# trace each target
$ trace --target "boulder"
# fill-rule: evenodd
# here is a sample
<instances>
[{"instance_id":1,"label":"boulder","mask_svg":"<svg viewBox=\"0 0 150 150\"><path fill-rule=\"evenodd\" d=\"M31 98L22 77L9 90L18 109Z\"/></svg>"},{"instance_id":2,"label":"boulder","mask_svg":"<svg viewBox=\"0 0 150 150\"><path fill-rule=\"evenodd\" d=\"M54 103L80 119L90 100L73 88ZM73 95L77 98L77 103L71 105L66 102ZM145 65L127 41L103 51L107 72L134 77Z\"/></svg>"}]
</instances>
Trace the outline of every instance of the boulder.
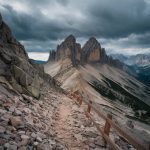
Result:
<instances>
[{"instance_id":1,"label":"boulder","mask_svg":"<svg viewBox=\"0 0 150 150\"><path fill-rule=\"evenodd\" d=\"M40 89L41 81L39 76L37 75L34 76L34 78L29 75L23 70L17 66L14 65L12 71L13 69L14 76L15 78L20 84L21 85L23 86L22 91L23 89L23 93L34 96L34 97L38 98L40 94Z\"/></svg>"},{"instance_id":2,"label":"boulder","mask_svg":"<svg viewBox=\"0 0 150 150\"><path fill-rule=\"evenodd\" d=\"M17 127L21 125L22 125L22 121L21 117L16 116L18 117L11 116L13 117L9 117L11 118L9 120L11 125L15 127Z\"/></svg>"}]
</instances>

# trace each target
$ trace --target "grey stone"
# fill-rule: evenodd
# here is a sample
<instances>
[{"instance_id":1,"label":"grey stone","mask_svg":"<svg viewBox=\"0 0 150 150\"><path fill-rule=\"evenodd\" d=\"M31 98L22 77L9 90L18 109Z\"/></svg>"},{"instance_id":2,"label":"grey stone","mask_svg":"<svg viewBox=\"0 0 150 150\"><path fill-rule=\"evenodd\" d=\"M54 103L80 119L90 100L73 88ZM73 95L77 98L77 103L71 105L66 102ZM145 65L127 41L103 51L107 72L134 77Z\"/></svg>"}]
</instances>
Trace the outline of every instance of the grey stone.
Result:
<instances>
[{"instance_id":1,"label":"grey stone","mask_svg":"<svg viewBox=\"0 0 150 150\"><path fill-rule=\"evenodd\" d=\"M18 117L10 117L10 122L12 126L17 127L21 125L22 123L22 122L21 118L17 116Z\"/></svg>"},{"instance_id":2,"label":"grey stone","mask_svg":"<svg viewBox=\"0 0 150 150\"><path fill-rule=\"evenodd\" d=\"M6 131L5 127L1 126L0 127L0 134L5 132Z\"/></svg>"},{"instance_id":3,"label":"grey stone","mask_svg":"<svg viewBox=\"0 0 150 150\"><path fill-rule=\"evenodd\" d=\"M101 136L97 136L99 137L96 137L94 141L95 145L102 146L100 147L105 147L106 145L104 140Z\"/></svg>"},{"instance_id":4,"label":"grey stone","mask_svg":"<svg viewBox=\"0 0 150 150\"><path fill-rule=\"evenodd\" d=\"M25 133L25 131L18 131L19 136L20 135L24 135Z\"/></svg>"},{"instance_id":5,"label":"grey stone","mask_svg":"<svg viewBox=\"0 0 150 150\"><path fill-rule=\"evenodd\" d=\"M0 150L4 150L4 147L2 146L0 146Z\"/></svg>"},{"instance_id":6,"label":"grey stone","mask_svg":"<svg viewBox=\"0 0 150 150\"><path fill-rule=\"evenodd\" d=\"M9 143L5 143L4 146L5 148L9 148L10 146L10 144Z\"/></svg>"},{"instance_id":7,"label":"grey stone","mask_svg":"<svg viewBox=\"0 0 150 150\"><path fill-rule=\"evenodd\" d=\"M21 139L24 140L31 138L30 137L26 135L22 134L24 135L21 135Z\"/></svg>"},{"instance_id":8,"label":"grey stone","mask_svg":"<svg viewBox=\"0 0 150 150\"><path fill-rule=\"evenodd\" d=\"M31 137L36 138L37 135L33 132L31 135Z\"/></svg>"},{"instance_id":9,"label":"grey stone","mask_svg":"<svg viewBox=\"0 0 150 150\"><path fill-rule=\"evenodd\" d=\"M7 149L10 150L17 150L17 145L9 145L11 146Z\"/></svg>"},{"instance_id":10,"label":"grey stone","mask_svg":"<svg viewBox=\"0 0 150 150\"><path fill-rule=\"evenodd\" d=\"M24 146L20 146L22 147L18 148L18 150L26 150L28 149Z\"/></svg>"},{"instance_id":11,"label":"grey stone","mask_svg":"<svg viewBox=\"0 0 150 150\"><path fill-rule=\"evenodd\" d=\"M36 146L40 143L37 142L34 142L33 145Z\"/></svg>"},{"instance_id":12,"label":"grey stone","mask_svg":"<svg viewBox=\"0 0 150 150\"><path fill-rule=\"evenodd\" d=\"M36 139L38 142L42 142L42 139L38 136L37 135Z\"/></svg>"},{"instance_id":13,"label":"grey stone","mask_svg":"<svg viewBox=\"0 0 150 150\"><path fill-rule=\"evenodd\" d=\"M9 109L10 112L14 112L15 110L15 106L11 106Z\"/></svg>"},{"instance_id":14,"label":"grey stone","mask_svg":"<svg viewBox=\"0 0 150 150\"><path fill-rule=\"evenodd\" d=\"M15 109L14 114L18 116L21 116L22 114L23 113L19 110Z\"/></svg>"}]
</instances>

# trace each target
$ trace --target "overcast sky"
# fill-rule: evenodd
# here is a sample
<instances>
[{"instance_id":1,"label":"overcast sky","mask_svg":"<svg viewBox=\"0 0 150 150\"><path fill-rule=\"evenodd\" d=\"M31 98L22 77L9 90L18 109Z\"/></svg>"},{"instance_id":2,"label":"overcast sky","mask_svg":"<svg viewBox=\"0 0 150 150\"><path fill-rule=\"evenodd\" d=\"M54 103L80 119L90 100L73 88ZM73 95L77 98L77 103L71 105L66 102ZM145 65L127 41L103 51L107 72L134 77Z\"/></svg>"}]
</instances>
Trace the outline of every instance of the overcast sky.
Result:
<instances>
[{"instance_id":1,"label":"overcast sky","mask_svg":"<svg viewBox=\"0 0 150 150\"><path fill-rule=\"evenodd\" d=\"M13 33L18 40L23 44L28 52L46 52L52 49L56 49L57 44L59 44L66 37L72 33L82 45L87 41L89 37L94 36L98 39L102 47L105 47L108 53L117 53L130 54L145 53L150 52L150 0L0 0L0 11L2 14L3 18L11 28Z\"/></svg>"}]
</instances>

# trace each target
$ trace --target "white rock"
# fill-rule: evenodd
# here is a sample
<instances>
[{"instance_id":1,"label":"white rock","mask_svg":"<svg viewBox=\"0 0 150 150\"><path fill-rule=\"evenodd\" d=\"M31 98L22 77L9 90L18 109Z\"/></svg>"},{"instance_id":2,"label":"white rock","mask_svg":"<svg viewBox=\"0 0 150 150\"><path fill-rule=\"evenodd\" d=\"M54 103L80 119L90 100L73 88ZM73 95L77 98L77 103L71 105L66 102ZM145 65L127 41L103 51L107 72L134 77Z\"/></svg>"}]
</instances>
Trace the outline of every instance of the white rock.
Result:
<instances>
[{"instance_id":1,"label":"white rock","mask_svg":"<svg viewBox=\"0 0 150 150\"><path fill-rule=\"evenodd\" d=\"M31 135L31 137L36 138L37 135L33 132Z\"/></svg>"},{"instance_id":2,"label":"white rock","mask_svg":"<svg viewBox=\"0 0 150 150\"><path fill-rule=\"evenodd\" d=\"M42 139L38 136L36 139L38 142L42 142Z\"/></svg>"},{"instance_id":3,"label":"white rock","mask_svg":"<svg viewBox=\"0 0 150 150\"><path fill-rule=\"evenodd\" d=\"M33 145L36 146L40 143L37 142L34 142Z\"/></svg>"},{"instance_id":4,"label":"white rock","mask_svg":"<svg viewBox=\"0 0 150 150\"><path fill-rule=\"evenodd\" d=\"M21 135L25 134L25 131L18 131L18 134Z\"/></svg>"},{"instance_id":5,"label":"white rock","mask_svg":"<svg viewBox=\"0 0 150 150\"><path fill-rule=\"evenodd\" d=\"M15 115L22 115L22 112L19 110L15 109L14 113L15 111Z\"/></svg>"},{"instance_id":6,"label":"white rock","mask_svg":"<svg viewBox=\"0 0 150 150\"><path fill-rule=\"evenodd\" d=\"M30 137L26 135L21 135L21 139L23 140L31 138Z\"/></svg>"}]
</instances>

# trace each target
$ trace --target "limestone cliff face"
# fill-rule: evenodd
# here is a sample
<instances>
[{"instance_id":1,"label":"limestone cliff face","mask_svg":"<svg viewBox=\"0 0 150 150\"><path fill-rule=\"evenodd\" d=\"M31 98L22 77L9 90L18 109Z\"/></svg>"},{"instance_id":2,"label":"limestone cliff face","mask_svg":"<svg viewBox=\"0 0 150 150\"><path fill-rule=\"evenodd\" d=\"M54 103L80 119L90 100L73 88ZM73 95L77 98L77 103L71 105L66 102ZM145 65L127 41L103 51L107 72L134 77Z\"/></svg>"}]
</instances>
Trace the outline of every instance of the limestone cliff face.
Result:
<instances>
[{"instance_id":1,"label":"limestone cliff face","mask_svg":"<svg viewBox=\"0 0 150 150\"><path fill-rule=\"evenodd\" d=\"M40 96L40 89L44 78L47 78L45 74L44 73L44 69L41 67L37 65L32 63L31 60L29 60L28 56L24 48L13 36L10 29L7 25L2 19L2 17L0 14L0 83L5 83L7 87L8 85L10 88L10 84L17 92L22 93L33 96L37 98Z\"/></svg>"},{"instance_id":2,"label":"limestone cliff face","mask_svg":"<svg viewBox=\"0 0 150 150\"><path fill-rule=\"evenodd\" d=\"M83 63L94 62L98 62L100 61L101 53L101 47L99 42L93 37L89 39L83 47L82 49L81 58L81 62Z\"/></svg>"},{"instance_id":3,"label":"limestone cliff face","mask_svg":"<svg viewBox=\"0 0 150 150\"><path fill-rule=\"evenodd\" d=\"M56 60L62 60L66 58L71 58L73 65L75 65L79 62L77 61L80 61L81 48L80 44L76 43L76 40L74 36L72 35L71 35L67 37L61 44L57 46L56 55L55 61Z\"/></svg>"},{"instance_id":4,"label":"limestone cliff face","mask_svg":"<svg viewBox=\"0 0 150 150\"><path fill-rule=\"evenodd\" d=\"M0 16L0 46L1 48L5 47L5 52L9 53L10 55L14 53L15 54L23 58L28 59L27 53L26 53L24 48L13 36L10 29L4 21L3 23L2 16Z\"/></svg>"},{"instance_id":5,"label":"limestone cliff face","mask_svg":"<svg viewBox=\"0 0 150 150\"><path fill-rule=\"evenodd\" d=\"M95 39L97 38L92 37L88 40L82 48L82 50L80 44L76 43L76 40L74 36L70 35L59 45L58 46L56 51L50 51L49 61L57 61L62 60L66 58L70 58L72 60L72 64L75 65L81 64L83 65L87 63L107 63L107 64L121 68L123 67L123 63L117 60L115 60L106 54L106 52L104 48L101 48L101 47L100 43Z\"/></svg>"}]
</instances>

